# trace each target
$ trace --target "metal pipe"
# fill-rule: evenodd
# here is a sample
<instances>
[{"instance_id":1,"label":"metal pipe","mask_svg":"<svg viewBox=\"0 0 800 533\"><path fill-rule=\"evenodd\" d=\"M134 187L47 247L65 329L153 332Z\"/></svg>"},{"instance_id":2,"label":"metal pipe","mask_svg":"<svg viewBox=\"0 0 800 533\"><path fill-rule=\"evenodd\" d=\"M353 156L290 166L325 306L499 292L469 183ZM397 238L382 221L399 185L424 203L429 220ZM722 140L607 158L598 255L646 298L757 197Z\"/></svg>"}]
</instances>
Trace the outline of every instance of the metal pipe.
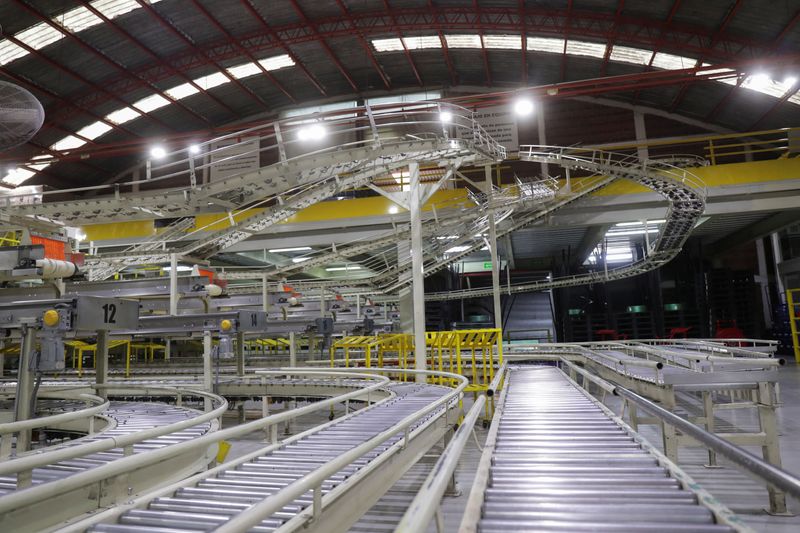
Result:
<instances>
[{"instance_id":1,"label":"metal pipe","mask_svg":"<svg viewBox=\"0 0 800 533\"><path fill-rule=\"evenodd\" d=\"M617 395L616 390L614 385L607 381L599 377L592 374L586 370L561 357L560 360L560 364L565 365L573 371L597 385L605 391Z\"/></svg>"},{"instance_id":2,"label":"metal pipe","mask_svg":"<svg viewBox=\"0 0 800 533\"><path fill-rule=\"evenodd\" d=\"M15 399L15 422L29 420L33 414L31 410L33 389L34 373L31 367L33 354L35 348L36 328L30 325L23 326L23 335L18 372L18 381ZM17 435L17 454L26 451L30 448L31 434L31 429L24 429Z\"/></svg>"},{"instance_id":3,"label":"metal pipe","mask_svg":"<svg viewBox=\"0 0 800 533\"><path fill-rule=\"evenodd\" d=\"M631 402L641 409L651 414L701 443L705 447L719 454L731 461L756 477L795 497L800 499L800 479L785 471L749 453L737 446L719 437L708 432L637 394L621 386L615 386L615 393Z\"/></svg>"},{"instance_id":4,"label":"metal pipe","mask_svg":"<svg viewBox=\"0 0 800 533\"><path fill-rule=\"evenodd\" d=\"M417 382L424 383L425 375L418 371L425 371L427 360L427 352L425 332L425 301L424 278L423 272L424 268L424 255L423 250L421 213L422 209L421 190L418 162L409 162L410 185L409 202L411 234L412 288L413 323L415 364Z\"/></svg>"},{"instance_id":5,"label":"metal pipe","mask_svg":"<svg viewBox=\"0 0 800 533\"><path fill-rule=\"evenodd\" d=\"M486 401L486 397L481 395L470 409L447 447L443 452L399 523L395 529L395 533L402 532L415 533L421 531L425 531L440 503L442 498L476 422Z\"/></svg>"}]
</instances>

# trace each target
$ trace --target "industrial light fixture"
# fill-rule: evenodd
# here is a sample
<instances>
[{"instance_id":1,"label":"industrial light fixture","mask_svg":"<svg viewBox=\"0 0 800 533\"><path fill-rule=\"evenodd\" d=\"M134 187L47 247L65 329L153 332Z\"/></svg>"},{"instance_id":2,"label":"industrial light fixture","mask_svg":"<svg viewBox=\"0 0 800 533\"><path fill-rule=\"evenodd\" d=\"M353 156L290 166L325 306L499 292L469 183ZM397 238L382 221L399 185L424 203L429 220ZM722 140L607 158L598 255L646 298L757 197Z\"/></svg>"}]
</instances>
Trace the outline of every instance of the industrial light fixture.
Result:
<instances>
[{"instance_id":1,"label":"industrial light fixture","mask_svg":"<svg viewBox=\"0 0 800 533\"><path fill-rule=\"evenodd\" d=\"M292 262L295 263L301 263L307 261L311 259L310 257L294 257L296 258L292 258Z\"/></svg>"},{"instance_id":2,"label":"industrial light fixture","mask_svg":"<svg viewBox=\"0 0 800 533\"><path fill-rule=\"evenodd\" d=\"M521 116L526 116L530 115L533 111L534 107L532 102L528 99L523 98L516 101L514 105L514 111L516 115Z\"/></svg>"},{"instance_id":3,"label":"industrial light fixture","mask_svg":"<svg viewBox=\"0 0 800 533\"><path fill-rule=\"evenodd\" d=\"M398 207L395 205L391 205L388 210L389 214L397 214L399 211Z\"/></svg>"},{"instance_id":4,"label":"industrial light fixture","mask_svg":"<svg viewBox=\"0 0 800 533\"><path fill-rule=\"evenodd\" d=\"M189 154L198 154L202 151L201 150L200 146L196 144L193 144L188 147Z\"/></svg>"},{"instance_id":5,"label":"industrial light fixture","mask_svg":"<svg viewBox=\"0 0 800 533\"><path fill-rule=\"evenodd\" d=\"M450 248L445 250L445 253L459 253L465 251L466 251L471 247L467 245L460 245L458 246L454 246Z\"/></svg>"},{"instance_id":6,"label":"industrial light fixture","mask_svg":"<svg viewBox=\"0 0 800 533\"><path fill-rule=\"evenodd\" d=\"M770 83L770 78L767 74L763 73L758 73L751 76L748 81L748 86L755 90L762 90L766 88Z\"/></svg>"},{"instance_id":7,"label":"industrial light fixture","mask_svg":"<svg viewBox=\"0 0 800 533\"><path fill-rule=\"evenodd\" d=\"M358 265L347 265L349 266L337 267L328 267L324 269L329 272L346 271L357 270L361 270L362 267Z\"/></svg>"},{"instance_id":8,"label":"industrial light fixture","mask_svg":"<svg viewBox=\"0 0 800 533\"><path fill-rule=\"evenodd\" d=\"M308 246L302 246L300 247L281 248L275 249L269 249L268 251L271 253L294 252L297 251L309 251L313 249Z\"/></svg>"},{"instance_id":9,"label":"industrial light fixture","mask_svg":"<svg viewBox=\"0 0 800 533\"><path fill-rule=\"evenodd\" d=\"M799 79L795 76L788 76L784 79L783 84L783 86L789 88L793 87L797 82L798 80Z\"/></svg>"},{"instance_id":10,"label":"industrial light fixture","mask_svg":"<svg viewBox=\"0 0 800 533\"><path fill-rule=\"evenodd\" d=\"M318 141L322 139L326 136L326 131L323 125L316 123L303 127L298 130L298 139L301 141Z\"/></svg>"},{"instance_id":11,"label":"industrial light fixture","mask_svg":"<svg viewBox=\"0 0 800 533\"><path fill-rule=\"evenodd\" d=\"M164 147L160 146L155 146L151 148L150 152L150 156L154 159L162 159L166 157L167 153Z\"/></svg>"},{"instance_id":12,"label":"industrial light fixture","mask_svg":"<svg viewBox=\"0 0 800 533\"><path fill-rule=\"evenodd\" d=\"M440 112L439 117L441 122L447 123L451 122L453 117L451 112L447 111L444 111Z\"/></svg>"},{"instance_id":13,"label":"industrial light fixture","mask_svg":"<svg viewBox=\"0 0 800 533\"><path fill-rule=\"evenodd\" d=\"M193 267L185 265L178 265L176 269L176 272L188 272L193 270ZM167 272L171 271L171 267L170 266L166 266L162 268L163 271L167 271Z\"/></svg>"}]
</instances>

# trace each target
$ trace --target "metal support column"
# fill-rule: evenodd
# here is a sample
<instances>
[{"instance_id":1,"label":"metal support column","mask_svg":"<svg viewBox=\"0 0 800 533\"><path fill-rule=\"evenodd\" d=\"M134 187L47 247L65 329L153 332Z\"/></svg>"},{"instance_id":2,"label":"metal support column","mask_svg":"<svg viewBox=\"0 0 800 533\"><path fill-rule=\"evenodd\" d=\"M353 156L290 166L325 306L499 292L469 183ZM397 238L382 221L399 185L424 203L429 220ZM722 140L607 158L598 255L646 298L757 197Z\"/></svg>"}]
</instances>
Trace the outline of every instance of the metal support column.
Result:
<instances>
[{"instance_id":1,"label":"metal support column","mask_svg":"<svg viewBox=\"0 0 800 533\"><path fill-rule=\"evenodd\" d=\"M212 336L210 331L203 331L203 390L212 391ZM208 398L204 398L204 407L206 411L211 411L211 400Z\"/></svg>"},{"instance_id":2,"label":"metal support column","mask_svg":"<svg viewBox=\"0 0 800 533\"><path fill-rule=\"evenodd\" d=\"M171 340L167 338L167 339L164 340L164 357L165 361L169 361L171 357Z\"/></svg>"},{"instance_id":3,"label":"metal support column","mask_svg":"<svg viewBox=\"0 0 800 533\"><path fill-rule=\"evenodd\" d=\"M424 292L422 227L421 216L421 196L419 172L419 166L417 162L409 162L410 186L409 205L410 209L411 243L412 275L412 288L414 327L415 370L426 370L425 310ZM425 383L426 377L422 374L416 374L416 382Z\"/></svg>"},{"instance_id":4,"label":"metal support column","mask_svg":"<svg viewBox=\"0 0 800 533\"><path fill-rule=\"evenodd\" d=\"M769 275L766 262L766 256L763 238L759 238L755 240L757 255L758 275L756 279L760 288L763 316L766 329L772 329L772 315L770 306L769 289Z\"/></svg>"},{"instance_id":5,"label":"metal support column","mask_svg":"<svg viewBox=\"0 0 800 533\"><path fill-rule=\"evenodd\" d=\"M292 367L296 367L297 365L296 335L293 331L289 333L289 359L290 357L289 366Z\"/></svg>"},{"instance_id":6,"label":"metal support column","mask_svg":"<svg viewBox=\"0 0 800 533\"><path fill-rule=\"evenodd\" d=\"M770 235L773 252L776 286L778 294L778 304L785 303L785 290L778 265L783 261L779 235L777 231Z\"/></svg>"},{"instance_id":7,"label":"metal support column","mask_svg":"<svg viewBox=\"0 0 800 533\"><path fill-rule=\"evenodd\" d=\"M262 311L268 312L268 291L267 276L265 273L262 277Z\"/></svg>"},{"instance_id":8,"label":"metal support column","mask_svg":"<svg viewBox=\"0 0 800 533\"><path fill-rule=\"evenodd\" d=\"M169 272L170 279L169 310L169 314L174 316L178 314L178 296L177 273L178 260L177 255L176 253L170 254L170 274Z\"/></svg>"},{"instance_id":9,"label":"metal support column","mask_svg":"<svg viewBox=\"0 0 800 533\"><path fill-rule=\"evenodd\" d=\"M102 331L97 331L97 341L95 355L95 373L96 371L95 381L97 385L106 385L108 381L109 338L109 333L106 329ZM97 395L105 399L107 398L107 391L103 388L98 388Z\"/></svg>"},{"instance_id":10,"label":"metal support column","mask_svg":"<svg viewBox=\"0 0 800 533\"><path fill-rule=\"evenodd\" d=\"M33 403L34 375L31 365L35 347L36 328L29 326L22 326L22 344L20 352L20 358L16 396L14 421L22 421L30 419L32 415L31 408ZM31 429L19 431L15 450L17 454L29 450L31 441Z\"/></svg>"},{"instance_id":11,"label":"metal support column","mask_svg":"<svg viewBox=\"0 0 800 533\"><path fill-rule=\"evenodd\" d=\"M245 372L245 352L244 347L245 343L244 332L236 332L236 354L237 376L244 376Z\"/></svg>"},{"instance_id":12,"label":"metal support column","mask_svg":"<svg viewBox=\"0 0 800 533\"><path fill-rule=\"evenodd\" d=\"M491 256L492 274L493 309L495 328L502 329L502 310L500 294L500 266L497 251L497 240L494 209L489 209L488 214L488 225L489 233L488 238ZM485 165L485 189L487 196L487 201L491 206L493 191L491 165Z\"/></svg>"}]
</instances>

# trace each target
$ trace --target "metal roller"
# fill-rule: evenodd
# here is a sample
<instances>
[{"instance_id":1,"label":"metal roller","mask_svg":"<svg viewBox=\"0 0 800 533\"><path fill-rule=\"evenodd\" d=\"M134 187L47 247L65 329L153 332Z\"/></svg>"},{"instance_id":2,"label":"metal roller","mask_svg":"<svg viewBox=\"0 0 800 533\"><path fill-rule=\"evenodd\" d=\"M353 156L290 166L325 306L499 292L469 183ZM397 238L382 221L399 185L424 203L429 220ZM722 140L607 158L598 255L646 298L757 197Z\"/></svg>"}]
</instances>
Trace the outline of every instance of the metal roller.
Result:
<instances>
[{"instance_id":1,"label":"metal roller","mask_svg":"<svg viewBox=\"0 0 800 533\"><path fill-rule=\"evenodd\" d=\"M154 533L173 533L191 531L209 531L227 520L340 455L392 426L396 421L417 411L448 392L448 388L428 385L406 384L393 384L392 389L397 395L394 399L354 413L351 417L341 420L275 450L178 489L171 494L151 500L146 508L130 510L120 516L115 524L97 524L90 531L113 533L149 532ZM327 479L322 485L322 494L328 493L403 438L402 432L378 446ZM313 494L308 492L273 514L250 531L273 531L312 504ZM382 531L381 518L376 515L375 527Z\"/></svg>"},{"instance_id":2,"label":"metal roller","mask_svg":"<svg viewBox=\"0 0 800 533\"><path fill-rule=\"evenodd\" d=\"M554 367L522 367L510 369L503 403L498 408L500 419L495 422L497 429L491 464L478 527L481 533L524 531L551 532L611 531L640 532L669 531L703 533L733 531L726 525L716 524L713 512L699 504L694 493L683 489L681 484L621 426Z\"/></svg>"}]
</instances>

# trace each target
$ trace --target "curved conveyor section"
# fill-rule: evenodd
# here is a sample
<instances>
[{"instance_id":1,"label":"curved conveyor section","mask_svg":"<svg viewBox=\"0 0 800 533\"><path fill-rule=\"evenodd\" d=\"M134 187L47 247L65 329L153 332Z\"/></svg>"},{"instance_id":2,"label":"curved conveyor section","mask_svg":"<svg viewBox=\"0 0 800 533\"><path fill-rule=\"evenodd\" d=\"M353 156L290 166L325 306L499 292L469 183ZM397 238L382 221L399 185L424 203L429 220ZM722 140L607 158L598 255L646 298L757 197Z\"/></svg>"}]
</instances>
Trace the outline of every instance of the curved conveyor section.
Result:
<instances>
[{"instance_id":1,"label":"curved conveyor section","mask_svg":"<svg viewBox=\"0 0 800 533\"><path fill-rule=\"evenodd\" d=\"M156 497L142 508L129 510L117 518L115 523L103 523L93 526L89 531L115 533L138 533L170 531L208 531L227 521L233 516L243 511L325 464L332 459L390 428L399 420L418 411L453 390L444 387L415 384L395 384L390 387L395 397L356 413L352 416L325 426L320 430L249 461L237 464L216 474L182 487L167 496ZM404 437L400 432L326 480L322 486L322 494L326 494L355 474ZM250 531L273 531L312 504L313 495L309 492L266 519ZM426 421L419 420L417 427Z\"/></svg>"},{"instance_id":2,"label":"curved conveyor section","mask_svg":"<svg viewBox=\"0 0 800 533\"><path fill-rule=\"evenodd\" d=\"M571 153L569 148L538 146L520 146L520 160L557 165L568 170L582 170L629 180L644 186L661 195L668 201L669 205L665 223L650 251L644 259L621 267L579 275L557 278L547 281L512 285L506 290L510 293L527 292L617 280L651 271L673 259L678 253L705 209L705 188L700 179L687 170L666 162L652 161L640 162L637 158L601 151L594 151L585 156ZM492 296L492 288L484 289L472 289L426 294L425 301L433 301Z\"/></svg>"},{"instance_id":3,"label":"curved conveyor section","mask_svg":"<svg viewBox=\"0 0 800 533\"><path fill-rule=\"evenodd\" d=\"M109 408L103 414L113 422L109 428L95 435L77 439L68 443L45 450L45 452L72 446L76 446L111 438L127 435L192 419L200 414L196 410L164 404L137 402L111 402ZM96 453L34 469L32 473L32 485L58 481L70 475L106 464L124 456L124 451L121 447L103 452ZM210 422L205 422L180 431L145 440L133 446L133 454L140 453L196 438L213 430L215 425ZM16 491L16 476L0 476L0 496Z\"/></svg>"},{"instance_id":4,"label":"curved conveyor section","mask_svg":"<svg viewBox=\"0 0 800 533\"><path fill-rule=\"evenodd\" d=\"M495 444L485 449L492 456L488 483L484 488L482 510L476 530L482 533L507 533L511 531L563 532L600 531L653 532L660 531L704 533L735 531L730 526L715 523L713 512L699 503L695 493L685 489L653 455L641 447L625 427L619 425L559 370L553 367L523 367L510 370L504 399L499 406ZM465 531L474 530L475 524L470 524Z\"/></svg>"}]
</instances>

